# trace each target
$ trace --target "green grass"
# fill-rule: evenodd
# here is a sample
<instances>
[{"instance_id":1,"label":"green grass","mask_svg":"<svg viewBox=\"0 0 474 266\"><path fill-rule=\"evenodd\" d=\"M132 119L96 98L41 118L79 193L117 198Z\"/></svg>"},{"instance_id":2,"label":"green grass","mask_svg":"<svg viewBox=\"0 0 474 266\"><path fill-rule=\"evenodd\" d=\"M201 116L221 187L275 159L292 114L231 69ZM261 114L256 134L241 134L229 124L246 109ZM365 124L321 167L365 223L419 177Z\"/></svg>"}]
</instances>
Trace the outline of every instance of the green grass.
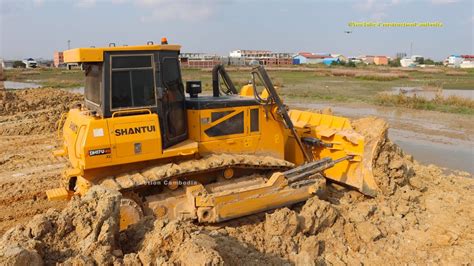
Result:
<instances>
[{"instance_id":1,"label":"green grass","mask_svg":"<svg viewBox=\"0 0 474 266\"><path fill-rule=\"evenodd\" d=\"M84 86L84 81L83 72L80 70L68 70L64 69L44 68L39 68L37 69L9 69L5 70L5 74L6 80L24 82L31 82L39 84L44 87L59 88L72 88L77 87Z\"/></svg>"},{"instance_id":2,"label":"green grass","mask_svg":"<svg viewBox=\"0 0 474 266\"><path fill-rule=\"evenodd\" d=\"M381 105L386 106L399 106L411 108L415 109L434 110L444 112L465 114L474 115L474 100L463 98L456 96L443 97L437 96L433 99L429 100L423 98L417 97L408 97L402 94L394 95L382 94L378 94L376 98L376 102Z\"/></svg>"},{"instance_id":3,"label":"green grass","mask_svg":"<svg viewBox=\"0 0 474 266\"><path fill-rule=\"evenodd\" d=\"M409 69L369 66L359 66L355 68L347 68L338 66L326 67L322 66L294 67L275 69L269 68L268 73L282 96L296 100L300 99L309 101L340 102L363 102L371 104L390 106L405 106L418 109L435 110L446 112L472 114L472 107L460 106L457 101L431 102L421 102L417 100L416 104L409 104L392 99L380 100L380 93L389 91L394 87L431 87L449 89L474 89L474 69L460 70L443 68ZM62 88L70 88L83 86L83 73L79 70L51 69L38 69L30 70L10 69L5 71L7 80L39 83L45 87ZM182 69L183 80L201 80L203 85L203 91L209 93L212 89L211 73L210 69ZM250 68L239 69L227 68L234 83L238 88L248 83L251 79Z\"/></svg>"}]
</instances>

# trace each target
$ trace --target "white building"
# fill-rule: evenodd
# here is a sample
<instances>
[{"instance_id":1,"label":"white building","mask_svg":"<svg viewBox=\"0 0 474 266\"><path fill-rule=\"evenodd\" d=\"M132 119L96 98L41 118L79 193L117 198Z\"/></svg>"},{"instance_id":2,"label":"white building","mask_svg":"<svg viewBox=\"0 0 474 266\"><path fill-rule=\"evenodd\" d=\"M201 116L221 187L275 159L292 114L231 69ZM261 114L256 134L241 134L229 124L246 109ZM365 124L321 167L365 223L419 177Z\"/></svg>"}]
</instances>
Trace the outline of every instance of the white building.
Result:
<instances>
[{"instance_id":1,"label":"white building","mask_svg":"<svg viewBox=\"0 0 474 266\"><path fill-rule=\"evenodd\" d=\"M271 51L263 50L234 50L229 53L229 57L234 58L247 58L251 59L256 58L266 58L271 57L272 52Z\"/></svg>"},{"instance_id":2,"label":"white building","mask_svg":"<svg viewBox=\"0 0 474 266\"><path fill-rule=\"evenodd\" d=\"M416 67L418 64L418 60L423 59L424 57L420 55L414 55L410 57L412 58L404 58L400 60L400 63L402 67Z\"/></svg>"},{"instance_id":3,"label":"white building","mask_svg":"<svg viewBox=\"0 0 474 266\"><path fill-rule=\"evenodd\" d=\"M464 61L463 57L462 57L458 55L452 55L448 57L448 62L447 66L454 67L460 67L460 66L463 62Z\"/></svg>"}]
</instances>

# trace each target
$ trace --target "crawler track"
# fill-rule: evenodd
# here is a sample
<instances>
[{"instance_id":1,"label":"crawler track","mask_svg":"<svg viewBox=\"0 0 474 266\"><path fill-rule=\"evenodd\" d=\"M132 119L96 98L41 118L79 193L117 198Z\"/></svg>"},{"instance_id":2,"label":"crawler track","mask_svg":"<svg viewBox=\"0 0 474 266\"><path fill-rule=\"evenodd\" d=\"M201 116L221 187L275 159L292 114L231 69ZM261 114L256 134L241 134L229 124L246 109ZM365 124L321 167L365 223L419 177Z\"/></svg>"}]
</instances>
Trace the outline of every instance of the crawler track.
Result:
<instances>
[{"instance_id":1,"label":"crawler track","mask_svg":"<svg viewBox=\"0 0 474 266\"><path fill-rule=\"evenodd\" d=\"M119 175L105 178L98 182L98 184L114 190L123 191L128 191L162 182L166 180L188 179L192 180L201 178L207 175L214 175L228 168L235 170L243 170L259 172L266 171L283 171L293 167L294 165L287 161L268 156L248 155L212 154L199 159L188 160L177 163L170 163L158 166L148 167L140 171L124 173Z\"/></svg>"}]
</instances>

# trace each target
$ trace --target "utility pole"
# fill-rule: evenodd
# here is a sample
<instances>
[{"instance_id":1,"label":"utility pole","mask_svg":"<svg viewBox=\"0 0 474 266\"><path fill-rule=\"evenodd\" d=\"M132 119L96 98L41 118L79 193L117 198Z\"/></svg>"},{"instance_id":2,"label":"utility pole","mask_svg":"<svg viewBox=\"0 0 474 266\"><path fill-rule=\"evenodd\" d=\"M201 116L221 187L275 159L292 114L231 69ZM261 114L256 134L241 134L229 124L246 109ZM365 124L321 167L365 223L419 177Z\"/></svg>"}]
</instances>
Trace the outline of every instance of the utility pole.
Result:
<instances>
[{"instance_id":1,"label":"utility pole","mask_svg":"<svg viewBox=\"0 0 474 266\"><path fill-rule=\"evenodd\" d=\"M69 51L70 47L71 40L69 40L67 41L68 45L68 49Z\"/></svg>"},{"instance_id":2,"label":"utility pole","mask_svg":"<svg viewBox=\"0 0 474 266\"><path fill-rule=\"evenodd\" d=\"M413 54L412 52L413 48L413 42L411 42L410 45L410 58Z\"/></svg>"}]
</instances>

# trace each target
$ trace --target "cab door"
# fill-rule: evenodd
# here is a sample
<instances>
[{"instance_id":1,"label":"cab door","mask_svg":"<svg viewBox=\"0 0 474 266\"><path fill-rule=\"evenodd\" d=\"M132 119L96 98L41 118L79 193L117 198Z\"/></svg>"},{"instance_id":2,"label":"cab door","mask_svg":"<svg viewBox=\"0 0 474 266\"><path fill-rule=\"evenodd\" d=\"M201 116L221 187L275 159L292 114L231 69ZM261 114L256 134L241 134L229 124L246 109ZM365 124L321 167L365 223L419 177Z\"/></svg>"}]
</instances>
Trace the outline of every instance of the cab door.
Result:
<instances>
[{"instance_id":1,"label":"cab door","mask_svg":"<svg viewBox=\"0 0 474 266\"><path fill-rule=\"evenodd\" d=\"M162 142L163 148L167 148L187 139L188 130L187 129L187 120L185 106L185 99L184 88L181 77L180 67L178 59L178 52L162 51L160 57L160 79L159 83L162 91L161 107L162 125Z\"/></svg>"}]
</instances>

